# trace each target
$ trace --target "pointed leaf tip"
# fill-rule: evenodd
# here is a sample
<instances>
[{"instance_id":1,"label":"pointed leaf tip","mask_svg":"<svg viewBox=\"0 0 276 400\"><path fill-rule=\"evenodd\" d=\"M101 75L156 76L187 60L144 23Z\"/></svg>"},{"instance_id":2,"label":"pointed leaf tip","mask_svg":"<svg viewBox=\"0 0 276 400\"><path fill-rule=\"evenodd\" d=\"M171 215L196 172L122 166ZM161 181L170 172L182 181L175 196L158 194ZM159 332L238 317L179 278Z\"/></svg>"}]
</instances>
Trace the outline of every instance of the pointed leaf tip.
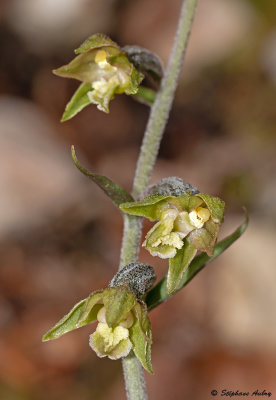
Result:
<instances>
[{"instance_id":1,"label":"pointed leaf tip","mask_svg":"<svg viewBox=\"0 0 276 400\"><path fill-rule=\"evenodd\" d=\"M134 201L133 197L124 189L106 177L98 174L93 173L89 171L80 164L77 158L74 146L71 146L71 152L73 161L76 166L82 173L88 177L102 189L105 193L113 202L118 208L120 204L126 202L130 202Z\"/></svg>"}]
</instances>

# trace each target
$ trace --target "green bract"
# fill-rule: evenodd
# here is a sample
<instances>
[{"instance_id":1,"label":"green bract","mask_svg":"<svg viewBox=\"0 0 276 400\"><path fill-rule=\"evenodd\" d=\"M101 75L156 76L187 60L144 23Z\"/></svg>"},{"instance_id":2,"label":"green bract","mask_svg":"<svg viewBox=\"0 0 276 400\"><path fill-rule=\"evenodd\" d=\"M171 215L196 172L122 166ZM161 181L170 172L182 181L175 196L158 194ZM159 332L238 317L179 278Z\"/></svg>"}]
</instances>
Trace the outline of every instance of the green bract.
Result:
<instances>
[{"instance_id":1,"label":"green bract","mask_svg":"<svg viewBox=\"0 0 276 400\"><path fill-rule=\"evenodd\" d=\"M132 349L143 366L148 372L153 373L150 356L152 339L150 322L148 317L146 304L141 300L137 300L135 295L126 284L121 286L111 287L101 290L92 292L87 298L81 301L51 329L43 336L42 340L45 341L55 339L70 331L71 331L98 320L97 328L94 333L90 336L89 344L99 357L107 357L114 359L125 357Z\"/></svg>"},{"instance_id":2,"label":"green bract","mask_svg":"<svg viewBox=\"0 0 276 400\"><path fill-rule=\"evenodd\" d=\"M129 95L134 94L138 91L138 87L144 77L142 73L138 72L134 66L128 59L126 55L114 41L102 34L95 34L87 39L75 52L77 55L70 63L52 71L57 75L63 77L76 79L83 82L79 87L67 105L61 121L69 120L89 104L96 104L98 109L107 113L109 112L109 103L115 94L125 93Z\"/></svg>"},{"instance_id":3,"label":"green bract","mask_svg":"<svg viewBox=\"0 0 276 400\"><path fill-rule=\"evenodd\" d=\"M220 224L223 222L225 203L218 198L201 193L192 196L188 190L185 194L178 196L163 195L155 194L137 202L124 203L120 205L121 210L129 214L145 217L151 220L159 220L147 234L143 246L154 256L158 256L162 258L169 258L169 268L167 280L167 289L169 294L172 294L177 288L185 271L188 267L196 254L197 250L204 251L211 257L216 242Z\"/></svg>"}]
</instances>

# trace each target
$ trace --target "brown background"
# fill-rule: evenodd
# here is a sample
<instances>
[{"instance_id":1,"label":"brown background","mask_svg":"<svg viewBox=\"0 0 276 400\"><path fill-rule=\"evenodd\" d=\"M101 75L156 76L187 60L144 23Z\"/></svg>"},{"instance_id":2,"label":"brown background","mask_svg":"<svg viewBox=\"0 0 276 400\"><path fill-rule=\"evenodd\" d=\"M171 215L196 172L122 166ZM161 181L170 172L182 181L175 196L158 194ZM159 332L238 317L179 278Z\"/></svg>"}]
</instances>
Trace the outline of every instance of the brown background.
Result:
<instances>
[{"instance_id":1,"label":"brown background","mask_svg":"<svg viewBox=\"0 0 276 400\"><path fill-rule=\"evenodd\" d=\"M91 33L105 32L120 44L137 44L157 52L166 66L172 43L181 1L177 0L45 0L1 0L0 5L0 128L1 146L0 169L0 398L4 400L57 400L120 399L124 397L120 362L97 358L88 346L88 337L95 327L87 326L56 341L41 344L41 336L78 301L94 290L105 286L117 270L122 226L121 217L108 199L76 170L70 159L70 145L75 144L79 159L92 170L108 176L130 190L139 149L149 110L126 96L118 96L111 104L109 116L90 106L71 121L60 125L59 120L66 104L78 83L53 76L50 70L70 61L75 48ZM180 176L205 192L223 197L227 204L227 213L221 236L228 234L243 221L241 206L246 204L250 213L250 226L244 236L216 261L195 278L188 287L168 302L151 313L154 341L152 358L155 376L146 375L150 399L211 399L211 389L250 391L266 389L276 395L275 238L276 195L275 182L276 3L272 1L244 0L201 0L199 6L180 83L152 181L171 175ZM141 260L153 264L160 279L166 273L166 263L141 252Z\"/></svg>"}]
</instances>

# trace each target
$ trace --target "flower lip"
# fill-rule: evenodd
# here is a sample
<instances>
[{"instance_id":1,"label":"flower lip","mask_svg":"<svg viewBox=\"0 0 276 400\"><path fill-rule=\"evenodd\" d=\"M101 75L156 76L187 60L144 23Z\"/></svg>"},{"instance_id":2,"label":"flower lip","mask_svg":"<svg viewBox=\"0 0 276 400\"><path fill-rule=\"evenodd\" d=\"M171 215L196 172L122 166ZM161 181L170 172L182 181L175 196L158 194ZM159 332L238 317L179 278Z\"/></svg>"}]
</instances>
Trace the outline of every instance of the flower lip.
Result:
<instances>
[{"instance_id":1,"label":"flower lip","mask_svg":"<svg viewBox=\"0 0 276 400\"><path fill-rule=\"evenodd\" d=\"M116 326L115 328L111 328L106 324L100 322L97 327L95 332L90 336L89 343L90 347L95 351L97 355L101 358L106 356L114 360L124 357L129 353L132 347L132 343L129 339L129 333L128 329L121 326Z\"/></svg>"}]
</instances>

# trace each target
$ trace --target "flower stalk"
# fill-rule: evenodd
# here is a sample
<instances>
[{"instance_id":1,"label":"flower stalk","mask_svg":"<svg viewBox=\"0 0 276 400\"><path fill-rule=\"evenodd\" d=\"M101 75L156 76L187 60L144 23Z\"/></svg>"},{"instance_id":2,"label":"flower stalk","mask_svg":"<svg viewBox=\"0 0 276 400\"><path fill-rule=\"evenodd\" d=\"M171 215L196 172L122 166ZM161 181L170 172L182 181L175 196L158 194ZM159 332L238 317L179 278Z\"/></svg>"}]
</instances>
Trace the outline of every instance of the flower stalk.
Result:
<instances>
[{"instance_id":1,"label":"flower stalk","mask_svg":"<svg viewBox=\"0 0 276 400\"><path fill-rule=\"evenodd\" d=\"M191 28L193 21L198 0L184 0L181 9L178 26L173 47L166 72L162 81L161 86L151 110L140 153L137 164L132 193L136 200L145 190L149 182L156 159L173 100L185 53ZM133 353L132 353L123 360L123 366L126 390L128 400L146 400L147 396L143 373L140 363ZM138 217L124 215L124 230L122 242L121 253L120 268L127 263L135 262L137 260L139 243L141 236L141 219Z\"/></svg>"}]
</instances>

